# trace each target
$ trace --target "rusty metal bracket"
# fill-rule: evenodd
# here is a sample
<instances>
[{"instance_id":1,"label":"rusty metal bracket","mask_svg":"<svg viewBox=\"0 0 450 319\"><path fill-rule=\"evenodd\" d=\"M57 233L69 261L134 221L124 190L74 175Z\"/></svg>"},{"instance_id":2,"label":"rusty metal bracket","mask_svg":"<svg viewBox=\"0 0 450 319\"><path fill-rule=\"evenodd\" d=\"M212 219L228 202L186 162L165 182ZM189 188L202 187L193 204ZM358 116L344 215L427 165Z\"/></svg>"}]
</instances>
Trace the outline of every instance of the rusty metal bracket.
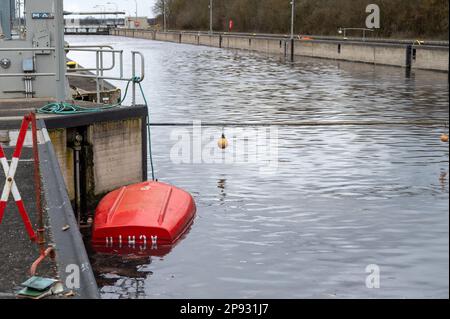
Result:
<instances>
[{"instance_id":1,"label":"rusty metal bracket","mask_svg":"<svg viewBox=\"0 0 450 319\"><path fill-rule=\"evenodd\" d=\"M43 260L48 257L52 259L50 260L54 260L56 256L56 254L54 248L55 247L48 247L47 249L42 252L41 253L38 259L34 261L30 268L30 275L34 277L37 271L37 268Z\"/></svg>"},{"instance_id":2,"label":"rusty metal bracket","mask_svg":"<svg viewBox=\"0 0 450 319\"><path fill-rule=\"evenodd\" d=\"M48 257L54 260L55 256L55 252L54 247L45 247L46 242L45 237L45 228L43 215L43 211L41 203L41 194L42 190L41 181L40 165L39 152L38 138L37 133L37 122L35 113L31 113L27 116L31 122L32 128L33 153L34 159L34 179L35 185L36 207L38 215L38 223L37 238L37 242L39 246L40 255L36 261L32 265L30 269L31 276L35 276L38 265L47 257Z\"/></svg>"}]
</instances>

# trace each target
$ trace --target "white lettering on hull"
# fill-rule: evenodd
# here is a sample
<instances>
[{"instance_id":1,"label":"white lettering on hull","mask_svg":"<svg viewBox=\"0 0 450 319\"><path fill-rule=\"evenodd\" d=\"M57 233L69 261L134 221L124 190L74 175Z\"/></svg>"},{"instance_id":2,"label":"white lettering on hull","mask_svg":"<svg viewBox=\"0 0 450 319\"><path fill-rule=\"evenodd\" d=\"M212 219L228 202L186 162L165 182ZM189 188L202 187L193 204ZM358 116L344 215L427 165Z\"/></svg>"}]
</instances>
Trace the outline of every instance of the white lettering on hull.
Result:
<instances>
[{"instance_id":1,"label":"white lettering on hull","mask_svg":"<svg viewBox=\"0 0 450 319\"><path fill-rule=\"evenodd\" d=\"M129 248L135 248L136 244L136 237L138 237L140 242L142 242L142 244L138 247L142 250L146 250L147 248L147 238L149 238L145 235L142 235L138 236L125 236L127 239L126 245L127 244ZM151 249L157 249L158 245L158 236L150 236L152 247L151 245ZM106 247L113 247L114 242L114 237L110 236L109 237L105 237ZM124 236L120 235L117 237L117 241L120 249L121 247L122 249L123 241L123 237Z\"/></svg>"}]
</instances>

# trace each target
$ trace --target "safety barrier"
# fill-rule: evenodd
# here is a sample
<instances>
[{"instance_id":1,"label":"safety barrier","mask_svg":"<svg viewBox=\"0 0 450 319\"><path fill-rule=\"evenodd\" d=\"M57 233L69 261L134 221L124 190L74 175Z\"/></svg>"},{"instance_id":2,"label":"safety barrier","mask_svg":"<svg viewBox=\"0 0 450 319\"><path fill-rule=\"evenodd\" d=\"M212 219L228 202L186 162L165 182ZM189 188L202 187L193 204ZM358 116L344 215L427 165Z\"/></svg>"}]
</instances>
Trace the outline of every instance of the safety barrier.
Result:
<instances>
[{"instance_id":1,"label":"safety barrier","mask_svg":"<svg viewBox=\"0 0 450 319\"><path fill-rule=\"evenodd\" d=\"M142 81L145 77L145 59L142 53L135 51L131 51L132 58L131 65L131 77L124 77L124 71L123 50L115 50L109 46L73 46L66 48L71 51L95 53L95 68L87 69L80 68L76 69L68 70L67 77L75 77L96 79L97 102L100 103L100 94L103 89L104 80L111 80L131 82L132 84L132 106L136 105L136 88L137 80ZM105 71L111 71L116 65L116 54L119 58L119 76L109 76L105 75ZM112 63L112 67L104 67L104 54L111 54ZM138 62L136 58L139 55L140 63L140 75L136 70ZM88 73L87 70L94 71L96 73Z\"/></svg>"},{"instance_id":2,"label":"safety barrier","mask_svg":"<svg viewBox=\"0 0 450 319\"><path fill-rule=\"evenodd\" d=\"M54 247L45 247L45 230L43 216L43 210L41 204L41 185L40 166L38 145L37 126L36 116L33 112L23 118L16 145L14 152L12 156L11 164L9 164L3 148L0 143L0 162L6 178L2 194L0 200L0 225L2 222L10 195L12 194L29 237L31 241L36 242L39 246L40 255L37 260L33 263L30 269L31 276L35 274L38 266L46 257L55 258ZM31 124L33 146L34 168L35 195L36 197L36 209L38 216L38 224L37 235L34 230L24 204L15 180L15 177L27 133Z\"/></svg>"},{"instance_id":3,"label":"safety barrier","mask_svg":"<svg viewBox=\"0 0 450 319\"><path fill-rule=\"evenodd\" d=\"M32 241L36 241L37 237L34 231L20 194L14 179L16 174L25 139L31 119L28 115L23 119L15 150L12 157L11 164L10 166L9 164L1 144L0 147L0 159L6 178L5 183L0 201L0 223L1 225L10 194L12 194L26 229L29 236Z\"/></svg>"}]
</instances>

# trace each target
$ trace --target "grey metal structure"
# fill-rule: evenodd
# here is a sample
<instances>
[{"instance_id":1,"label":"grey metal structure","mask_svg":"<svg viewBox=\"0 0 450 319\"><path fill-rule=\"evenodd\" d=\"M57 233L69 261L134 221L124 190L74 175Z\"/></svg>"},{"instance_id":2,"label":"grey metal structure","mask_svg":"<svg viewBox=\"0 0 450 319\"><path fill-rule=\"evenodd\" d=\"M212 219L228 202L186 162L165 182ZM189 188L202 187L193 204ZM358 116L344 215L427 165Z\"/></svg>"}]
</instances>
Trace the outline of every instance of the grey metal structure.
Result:
<instances>
[{"instance_id":1,"label":"grey metal structure","mask_svg":"<svg viewBox=\"0 0 450 319\"><path fill-rule=\"evenodd\" d=\"M11 31L12 22L15 17L15 0L0 0L0 34L2 38L7 39L11 39L12 36Z\"/></svg>"},{"instance_id":2,"label":"grey metal structure","mask_svg":"<svg viewBox=\"0 0 450 319\"><path fill-rule=\"evenodd\" d=\"M133 105L135 105L136 79L143 80L145 75L144 56L138 52L131 52L132 62L132 74L128 77L123 76L123 51L115 50L111 47L100 46L88 47L76 47L66 45L64 41L64 21L63 0L26 0L24 9L26 25L25 32L17 30L18 38L11 37L0 39L0 99L41 98L50 98L60 102L71 98L69 87L68 77L77 77L92 78L96 80L97 96L97 102L102 103L100 98L104 80L110 80L133 81L132 87L133 95ZM95 67L90 69L75 69L68 73L66 63L66 54L67 50L91 52L95 55ZM116 60L119 56L120 77L108 77L103 73L116 67ZM4 6L11 13L5 15L7 25L11 26L14 19L9 0L0 0L3 5L8 1L8 6ZM104 54L111 54L112 66L104 67ZM140 74L135 71L140 64ZM138 56L141 61L136 61Z\"/></svg>"},{"instance_id":3,"label":"grey metal structure","mask_svg":"<svg viewBox=\"0 0 450 319\"><path fill-rule=\"evenodd\" d=\"M0 61L2 61L0 68L0 99L30 98L34 97L45 98L53 98L59 100L63 100L68 97L68 84L65 74L66 70L65 61L63 28L58 27L63 22L63 0L30 0L25 2L25 11L26 31L15 30L19 37L15 38L6 36L0 40ZM16 15L10 10L9 14L2 14L2 25L11 25ZM6 1L2 0L3 8ZM12 4L15 9L15 1ZM9 9L11 4L9 1Z\"/></svg>"}]
</instances>

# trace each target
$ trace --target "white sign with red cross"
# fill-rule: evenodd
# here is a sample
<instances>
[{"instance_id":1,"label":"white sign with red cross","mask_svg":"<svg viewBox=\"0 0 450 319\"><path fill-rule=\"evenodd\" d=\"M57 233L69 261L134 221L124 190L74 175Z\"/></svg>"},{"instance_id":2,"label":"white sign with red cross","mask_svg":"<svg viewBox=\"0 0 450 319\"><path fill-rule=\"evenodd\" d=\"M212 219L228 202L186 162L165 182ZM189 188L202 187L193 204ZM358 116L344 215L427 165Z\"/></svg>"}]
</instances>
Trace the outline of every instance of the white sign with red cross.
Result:
<instances>
[{"instance_id":1,"label":"white sign with red cross","mask_svg":"<svg viewBox=\"0 0 450 319\"><path fill-rule=\"evenodd\" d=\"M14 179L18 166L23 146L29 125L31 121L30 117L26 117L23 119L16 146L10 165L0 143L0 163L3 169L6 179L2 194L0 200L0 224L1 224L10 194L12 194L28 234L32 241L36 241L36 236L27 213L19 191Z\"/></svg>"}]
</instances>

